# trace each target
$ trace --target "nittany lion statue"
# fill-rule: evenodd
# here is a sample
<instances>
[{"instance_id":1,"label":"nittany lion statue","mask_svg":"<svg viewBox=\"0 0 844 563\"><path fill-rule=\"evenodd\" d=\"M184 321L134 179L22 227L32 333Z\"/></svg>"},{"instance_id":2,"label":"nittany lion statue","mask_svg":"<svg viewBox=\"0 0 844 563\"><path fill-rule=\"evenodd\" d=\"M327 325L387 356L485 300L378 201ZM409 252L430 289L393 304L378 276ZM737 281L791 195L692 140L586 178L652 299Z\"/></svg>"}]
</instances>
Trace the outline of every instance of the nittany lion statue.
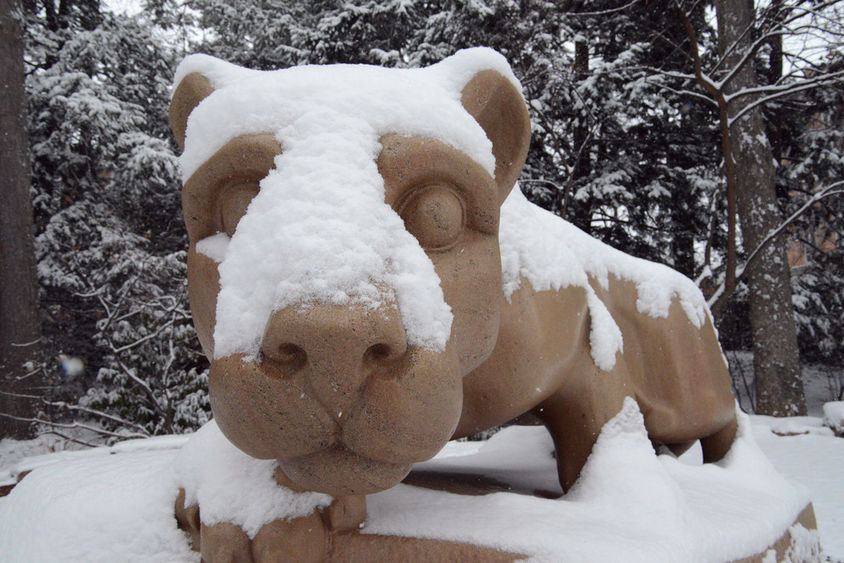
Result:
<instances>
[{"instance_id":1,"label":"nittany lion statue","mask_svg":"<svg viewBox=\"0 0 844 563\"><path fill-rule=\"evenodd\" d=\"M561 486L566 490L575 482L603 425L620 411L626 396L637 401L651 439L678 450L699 439L705 461L719 460L729 449L736 431L735 406L727 370L704 299L691 281L667 268L615 251L528 202L515 186L529 149L530 121L518 81L502 57L489 49L470 49L425 69L388 69L359 65L307 66L269 72L252 71L206 56L189 56L178 69L170 123L183 150L183 211L190 239L188 258L190 305L203 350L210 360L210 396L216 423L232 443L252 457L278 460L277 481L296 490L331 494L340 502L331 518L354 526L364 518L362 496L390 488L404 479L414 463L433 457L449 439L467 436L530 412L543 422L553 437ZM213 560L214 535L207 531L202 555ZM180 506L180 519L189 518L192 507Z\"/></svg>"}]
</instances>

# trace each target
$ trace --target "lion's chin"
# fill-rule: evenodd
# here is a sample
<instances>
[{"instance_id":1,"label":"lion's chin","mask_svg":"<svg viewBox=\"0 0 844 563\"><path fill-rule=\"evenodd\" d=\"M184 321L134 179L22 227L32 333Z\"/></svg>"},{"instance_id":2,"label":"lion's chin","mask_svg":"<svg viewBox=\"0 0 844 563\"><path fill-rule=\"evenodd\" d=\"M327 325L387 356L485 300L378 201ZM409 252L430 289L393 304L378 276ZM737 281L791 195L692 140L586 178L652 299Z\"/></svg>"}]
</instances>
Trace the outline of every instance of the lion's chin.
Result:
<instances>
[{"instance_id":1,"label":"lion's chin","mask_svg":"<svg viewBox=\"0 0 844 563\"><path fill-rule=\"evenodd\" d=\"M293 482L303 490L315 491L335 496L372 494L391 488L400 482L410 471L412 464L402 464L379 461L360 455L341 445L336 445L328 449L298 457L279 460L280 468Z\"/></svg>"}]
</instances>

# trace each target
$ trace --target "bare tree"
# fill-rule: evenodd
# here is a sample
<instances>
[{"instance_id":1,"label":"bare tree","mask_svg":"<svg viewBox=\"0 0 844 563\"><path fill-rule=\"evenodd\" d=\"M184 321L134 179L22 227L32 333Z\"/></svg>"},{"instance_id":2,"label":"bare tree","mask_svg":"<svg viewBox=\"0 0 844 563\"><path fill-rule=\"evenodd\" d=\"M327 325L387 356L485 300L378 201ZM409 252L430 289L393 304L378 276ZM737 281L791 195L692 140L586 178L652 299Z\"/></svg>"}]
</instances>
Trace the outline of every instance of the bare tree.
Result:
<instances>
[{"instance_id":1,"label":"bare tree","mask_svg":"<svg viewBox=\"0 0 844 563\"><path fill-rule=\"evenodd\" d=\"M40 351L40 325L37 303L37 282L33 249L33 226L29 187L29 163L25 113L22 25L23 12L20 0L0 0L0 116L0 192L2 196L0 207L0 437L24 438L30 436L28 419L32 418L37 403L26 397L33 391L40 391L42 380L39 363Z\"/></svg>"},{"instance_id":2,"label":"bare tree","mask_svg":"<svg viewBox=\"0 0 844 563\"><path fill-rule=\"evenodd\" d=\"M741 279L745 279L749 287L749 311L753 340L757 412L780 416L805 414L806 408L801 377L784 228L794 217L785 222L776 201L774 155L765 130L762 107L767 102L814 88L841 82L844 74L815 67L801 76L782 74L783 38L816 35L822 40L840 43L842 28L835 1L810 4L800 0L773 2L764 14L755 9L752 0L715 0L718 30L718 60L709 70L704 69L689 7L678 3L677 8L689 36L694 75L684 76L700 85L719 109L719 115L727 199L728 245L724 280L712 299L711 305L716 314L721 310ZM755 65L757 55L762 48L771 48L771 60L777 63L770 84L760 84ZM737 263L737 219L740 219L742 241L748 257L743 266ZM813 201L842 193L839 184L818 187ZM791 57L792 63L801 58L799 54Z\"/></svg>"}]
</instances>

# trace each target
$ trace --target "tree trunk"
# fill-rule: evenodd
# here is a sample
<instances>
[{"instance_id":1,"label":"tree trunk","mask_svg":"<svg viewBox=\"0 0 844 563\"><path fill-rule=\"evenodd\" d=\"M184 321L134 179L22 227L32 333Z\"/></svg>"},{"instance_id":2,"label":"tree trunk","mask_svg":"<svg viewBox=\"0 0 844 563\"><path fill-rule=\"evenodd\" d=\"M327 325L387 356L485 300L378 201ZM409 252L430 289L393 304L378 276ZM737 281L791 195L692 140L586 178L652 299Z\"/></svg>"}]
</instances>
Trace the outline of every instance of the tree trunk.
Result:
<instances>
[{"instance_id":1,"label":"tree trunk","mask_svg":"<svg viewBox=\"0 0 844 563\"><path fill-rule=\"evenodd\" d=\"M780 416L805 415L806 407L801 376L794 316L791 295L790 272L786 258L786 238L782 235L765 249L748 272L749 298L749 314L753 337L754 369L757 400L757 413ZM761 111L757 107L730 127L737 194L737 203L744 249L748 254L763 241L767 234L781 224L783 219L777 205L775 189L775 165L770 144L767 139ZM728 56L724 68L727 73L736 66L752 40L752 33L744 33L753 22L754 10L752 0L716 0L720 54L724 55L732 44L739 43ZM758 86L752 56L725 87L726 94ZM746 96L729 103L728 114L734 115L754 100L753 96Z\"/></svg>"},{"instance_id":2,"label":"tree trunk","mask_svg":"<svg viewBox=\"0 0 844 563\"><path fill-rule=\"evenodd\" d=\"M36 406L35 402L16 396L41 391L42 380L40 366L40 326L37 303L37 282L33 249L33 234L32 211L29 190L30 175L25 112L22 26L23 9L19 0L0 0L0 116L0 186L2 204L0 208L0 437L24 438L29 436L30 423L18 419L32 417Z\"/></svg>"},{"instance_id":3,"label":"tree trunk","mask_svg":"<svg viewBox=\"0 0 844 563\"><path fill-rule=\"evenodd\" d=\"M588 142L589 130L587 120L587 113L584 107L576 123L573 133L573 148L576 158L572 166L572 195L576 190L580 179L588 177L591 172L591 166ZM565 201L565 209L567 213L563 213L563 217L569 220L588 234L591 233L592 203L590 199L589 201L580 201L570 206L570 202ZM575 58L574 63L575 81L578 85L588 77L589 69L589 45L584 39L575 41ZM574 212L568 212L569 208Z\"/></svg>"}]
</instances>

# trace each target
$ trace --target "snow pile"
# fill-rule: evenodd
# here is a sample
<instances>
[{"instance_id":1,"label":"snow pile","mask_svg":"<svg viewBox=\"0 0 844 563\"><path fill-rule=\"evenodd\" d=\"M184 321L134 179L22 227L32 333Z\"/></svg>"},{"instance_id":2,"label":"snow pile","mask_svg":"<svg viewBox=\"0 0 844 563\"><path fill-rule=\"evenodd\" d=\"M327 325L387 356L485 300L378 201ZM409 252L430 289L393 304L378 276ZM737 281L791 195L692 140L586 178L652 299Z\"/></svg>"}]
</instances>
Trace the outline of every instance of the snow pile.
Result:
<instances>
[{"instance_id":1,"label":"snow pile","mask_svg":"<svg viewBox=\"0 0 844 563\"><path fill-rule=\"evenodd\" d=\"M7 561L77 561L81 562L134 561L164 562L183 561L199 561L199 556L191 551L183 533L177 527L173 511L178 490L170 468L176 450L135 451L110 456L103 448L94 455L80 456L40 467L24 478L0 504L0 559Z\"/></svg>"},{"instance_id":2,"label":"snow pile","mask_svg":"<svg viewBox=\"0 0 844 563\"><path fill-rule=\"evenodd\" d=\"M0 486L15 484L22 474L44 466L77 460L88 459L93 456L107 456L113 454L139 451L170 450L180 447L187 442L189 437L185 435L162 436L151 439L142 439L126 440L109 447L102 447L91 449L82 449L82 446L51 435L43 435L33 440L19 441L8 439L0 440ZM57 453L38 454L46 450Z\"/></svg>"},{"instance_id":3,"label":"snow pile","mask_svg":"<svg viewBox=\"0 0 844 563\"><path fill-rule=\"evenodd\" d=\"M655 317L667 317L672 299L676 298L693 325L699 328L703 326L709 312L701 293L691 280L666 266L633 257L598 241L571 224L529 202L516 185L502 206L499 232L500 240L504 294L509 298L520 285L521 277L525 278L536 291L557 290L570 286L584 287L592 321L590 339L592 357L598 367L608 371L615 365L615 352L624 352L621 332L611 315L589 284L588 277L594 277L603 289L608 289L609 275L635 283L638 292L637 307L639 312Z\"/></svg>"},{"instance_id":4,"label":"snow pile","mask_svg":"<svg viewBox=\"0 0 844 563\"><path fill-rule=\"evenodd\" d=\"M824 425L832 429L835 434L840 437L844 437L844 401L836 401L832 402L828 402L823 405L823 421Z\"/></svg>"},{"instance_id":5,"label":"snow pile","mask_svg":"<svg viewBox=\"0 0 844 563\"><path fill-rule=\"evenodd\" d=\"M754 443L747 417L741 416L739 436L729 456L719 464L693 465L669 456L655 456L637 406L628 398L623 411L604 428L578 482L568 494L556 501L510 493L499 493L476 497L464 497L402 485L369 498L366 533L383 533L466 541L527 554L538 561L582 560L667 561L715 561L732 560L764 552L790 525L808 501L806 490L781 478ZM490 475L484 466L494 462L500 469L491 475L518 490L547 489L556 475L552 440L540 427L512 427L499 432L477 455L433 460L416 467L432 471ZM817 536L805 535L806 544L794 547L804 552L817 548ZM523 473L546 476L529 484ZM533 443L527 450L522 443Z\"/></svg>"},{"instance_id":6,"label":"snow pile","mask_svg":"<svg viewBox=\"0 0 844 563\"><path fill-rule=\"evenodd\" d=\"M381 148L379 138L387 133L435 138L465 152L492 174L495 164L488 138L459 102L463 87L480 69L495 69L519 85L503 57L490 49L469 49L426 69L389 69L360 65L307 66L267 72L248 70L205 55L187 57L178 68L175 83L191 72L202 72L216 89L190 115L181 163L185 180L231 139L241 135L271 132L283 147L272 171L260 182L260 189L229 242L217 238L199 247L219 262L220 283L214 339L216 359L240 352L254 357L270 314L285 307L314 301L342 305L354 302L374 309L386 303L398 303L409 344L444 351L453 319L432 264L414 237L405 231L401 218L384 202L384 186L375 163Z\"/></svg>"},{"instance_id":7,"label":"snow pile","mask_svg":"<svg viewBox=\"0 0 844 563\"><path fill-rule=\"evenodd\" d=\"M6 438L0 440L0 487L14 484L17 480L18 474L24 471L31 470L33 466L19 467L24 459L28 462L35 457L42 457L43 452L58 452L66 450L81 449L81 445L75 444L53 435L43 435L34 439L28 440L17 440Z\"/></svg>"},{"instance_id":8,"label":"snow pile","mask_svg":"<svg viewBox=\"0 0 844 563\"><path fill-rule=\"evenodd\" d=\"M333 499L328 495L313 493L297 493L277 484L272 476L277 466L275 460L259 460L248 456L231 444L219 430L217 423L213 420L202 427L181 450L175 462L174 467L178 486L185 489L185 506L198 504L201 508L201 521L208 525L224 522L232 522L242 527L250 538L254 537L263 524L278 519L286 519L310 515L314 509L330 505Z\"/></svg>"},{"instance_id":9,"label":"snow pile","mask_svg":"<svg viewBox=\"0 0 844 563\"><path fill-rule=\"evenodd\" d=\"M818 530L809 530L797 522L796 524L788 529L791 537L791 543L787 549L783 560L789 562L810 562L823 560L820 543L820 536Z\"/></svg>"},{"instance_id":10,"label":"snow pile","mask_svg":"<svg viewBox=\"0 0 844 563\"><path fill-rule=\"evenodd\" d=\"M764 421L768 426L771 432L778 436L792 436L806 434L815 434L827 436L831 435L830 429L824 426L823 421L816 417L805 416L785 417L784 418L761 415L757 415L754 419L758 422Z\"/></svg>"},{"instance_id":11,"label":"snow pile","mask_svg":"<svg viewBox=\"0 0 844 563\"><path fill-rule=\"evenodd\" d=\"M531 555L535 560L714 561L735 559L763 552L788 529L808 499L805 489L779 476L754 442L747 417L741 416L739 438L727 458L718 464L701 465L692 459L699 449L680 459L654 455L636 404L628 400L622 412L605 426L580 479L570 493L554 501L529 494L537 490L548 496L560 493L551 438L542 427L513 427L503 430L486 443L450 443L436 459L418 465L415 470L487 475L517 491L477 496L462 496L404 485L369 497L365 533L383 533L471 542ZM271 483L272 463L248 459L226 443L215 424L209 424L178 450L185 437L135 441L113 455L104 447L70 459L63 452L25 478L8 497L0 498L0 551L5 561L109 561L114 560L199 561L199 554L189 551L187 537L177 529L173 512L178 486L186 486L202 504L201 517L206 524L230 502L229 516L238 513L237 522L251 530L286 510L291 514L305 513L325 500L303 504ZM811 481L824 547L833 559L844 556L840 531L844 525L844 485L839 476L844 457L844 442L829 435L807 434L783 438L773 434L766 418L754 417L754 433L786 473ZM816 554L818 533L793 525L792 557ZM274 504L291 503L286 507L266 508Z\"/></svg>"}]
</instances>

